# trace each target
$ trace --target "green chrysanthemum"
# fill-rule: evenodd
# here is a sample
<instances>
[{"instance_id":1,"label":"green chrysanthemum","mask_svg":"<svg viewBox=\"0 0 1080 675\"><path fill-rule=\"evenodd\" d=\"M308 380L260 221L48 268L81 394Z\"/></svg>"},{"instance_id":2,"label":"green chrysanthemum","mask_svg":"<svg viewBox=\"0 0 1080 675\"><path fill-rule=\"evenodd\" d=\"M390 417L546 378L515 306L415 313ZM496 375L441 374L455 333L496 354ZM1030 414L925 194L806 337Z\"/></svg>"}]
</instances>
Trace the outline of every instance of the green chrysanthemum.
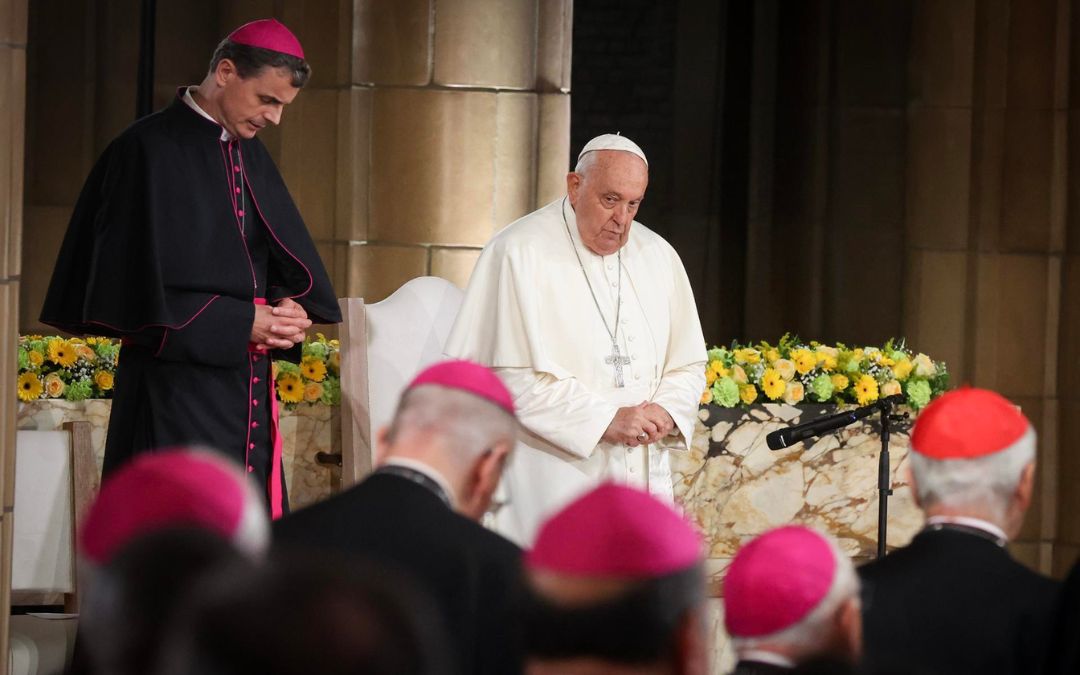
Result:
<instances>
[{"instance_id":1,"label":"green chrysanthemum","mask_svg":"<svg viewBox=\"0 0 1080 675\"><path fill-rule=\"evenodd\" d=\"M914 380L906 383L907 402L913 409L918 410L926 406L930 400L931 396L931 388L929 383L925 380Z\"/></svg>"},{"instance_id":2,"label":"green chrysanthemum","mask_svg":"<svg viewBox=\"0 0 1080 675\"><path fill-rule=\"evenodd\" d=\"M329 347L325 343L317 342L306 342L303 347L302 354L305 357L309 357L313 356L323 360L325 360L329 352Z\"/></svg>"},{"instance_id":3,"label":"green chrysanthemum","mask_svg":"<svg viewBox=\"0 0 1080 675\"><path fill-rule=\"evenodd\" d=\"M834 392L834 385L830 375L823 373L813 379L810 384L811 391L818 402L824 402L830 399Z\"/></svg>"},{"instance_id":4,"label":"green chrysanthemum","mask_svg":"<svg viewBox=\"0 0 1080 675\"><path fill-rule=\"evenodd\" d=\"M740 393L738 384L730 377L717 378L712 387L713 397L713 401L722 407L731 408L737 405L740 400Z\"/></svg>"},{"instance_id":5,"label":"green chrysanthemum","mask_svg":"<svg viewBox=\"0 0 1080 675\"><path fill-rule=\"evenodd\" d=\"M64 398L69 401L81 401L90 398L94 392L90 380L81 379L76 381L69 383L64 392Z\"/></svg>"},{"instance_id":6,"label":"green chrysanthemum","mask_svg":"<svg viewBox=\"0 0 1080 675\"><path fill-rule=\"evenodd\" d=\"M335 377L328 377L323 383L323 389L320 401L324 404L334 406L340 404L340 381Z\"/></svg>"}]
</instances>

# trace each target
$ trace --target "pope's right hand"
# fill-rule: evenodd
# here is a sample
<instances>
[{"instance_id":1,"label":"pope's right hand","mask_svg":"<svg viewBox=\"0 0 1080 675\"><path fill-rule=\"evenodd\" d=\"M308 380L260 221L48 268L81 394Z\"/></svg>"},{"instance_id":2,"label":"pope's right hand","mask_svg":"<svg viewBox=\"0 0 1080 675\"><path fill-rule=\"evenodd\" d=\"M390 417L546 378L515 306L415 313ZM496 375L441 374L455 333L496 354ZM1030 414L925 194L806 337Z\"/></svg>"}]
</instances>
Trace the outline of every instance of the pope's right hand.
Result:
<instances>
[{"instance_id":1,"label":"pope's right hand","mask_svg":"<svg viewBox=\"0 0 1080 675\"><path fill-rule=\"evenodd\" d=\"M250 341L259 347L265 349L289 349L295 344L303 341L306 330L312 323L306 316L302 309L283 309L279 307L275 315L275 307L267 305L255 305L255 316L251 332Z\"/></svg>"},{"instance_id":2,"label":"pope's right hand","mask_svg":"<svg viewBox=\"0 0 1080 675\"><path fill-rule=\"evenodd\" d=\"M656 442L661 436L656 424L651 421L641 405L619 408L604 434L601 440L610 443L621 444L631 447Z\"/></svg>"}]
</instances>

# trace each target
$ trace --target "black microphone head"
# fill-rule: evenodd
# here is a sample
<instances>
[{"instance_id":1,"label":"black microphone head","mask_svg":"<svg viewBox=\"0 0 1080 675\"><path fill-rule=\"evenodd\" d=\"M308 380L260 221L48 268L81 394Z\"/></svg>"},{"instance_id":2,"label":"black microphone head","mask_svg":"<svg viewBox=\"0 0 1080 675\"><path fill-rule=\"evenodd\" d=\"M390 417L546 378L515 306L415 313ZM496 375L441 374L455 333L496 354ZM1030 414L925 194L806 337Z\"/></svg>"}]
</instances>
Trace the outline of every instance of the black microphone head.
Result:
<instances>
[{"instance_id":1,"label":"black microphone head","mask_svg":"<svg viewBox=\"0 0 1080 675\"><path fill-rule=\"evenodd\" d=\"M766 443L769 449L774 451L788 447L787 439L785 437L785 433L788 429L782 429L771 432L766 435Z\"/></svg>"}]
</instances>

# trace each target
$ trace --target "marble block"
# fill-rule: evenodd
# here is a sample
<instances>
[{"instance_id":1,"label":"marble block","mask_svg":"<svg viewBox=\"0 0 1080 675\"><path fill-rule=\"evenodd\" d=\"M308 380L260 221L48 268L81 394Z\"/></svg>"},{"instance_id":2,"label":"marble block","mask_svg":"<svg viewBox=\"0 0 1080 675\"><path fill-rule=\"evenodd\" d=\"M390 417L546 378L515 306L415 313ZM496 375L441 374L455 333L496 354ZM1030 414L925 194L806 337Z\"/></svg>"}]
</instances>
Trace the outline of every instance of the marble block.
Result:
<instances>
[{"instance_id":1,"label":"marble block","mask_svg":"<svg viewBox=\"0 0 1080 675\"><path fill-rule=\"evenodd\" d=\"M341 467L323 465L316 461L317 452L339 453L341 448L340 419L339 408L321 405L299 405L295 410L281 410L280 426L283 437L283 463L291 508L295 510L324 499L341 487ZM100 474L103 459L105 440L112 400L96 399L74 402L57 399L42 399L27 403L18 403L17 429L56 430L69 421L88 421L91 425L91 439Z\"/></svg>"},{"instance_id":2,"label":"marble block","mask_svg":"<svg viewBox=\"0 0 1080 675\"><path fill-rule=\"evenodd\" d=\"M844 551L858 561L874 557L877 544L878 497L877 480L880 439L876 416L819 438L779 451L769 451L764 438L769 432L835 412L836 406L814 405L759 404L745 408L726 409L711 405L701 410L693 444L688 451L671 451L675 499L705 535L710 568L717 580L741 543L771 528L790 523L804 523L833 534ZM922 525L922 512L915 506L909 484L907 462L910 421L893 424L890 445L890 471L893 493L888 502L887 547L893 548L907 544Z\"/></svg>"}]
</instances>

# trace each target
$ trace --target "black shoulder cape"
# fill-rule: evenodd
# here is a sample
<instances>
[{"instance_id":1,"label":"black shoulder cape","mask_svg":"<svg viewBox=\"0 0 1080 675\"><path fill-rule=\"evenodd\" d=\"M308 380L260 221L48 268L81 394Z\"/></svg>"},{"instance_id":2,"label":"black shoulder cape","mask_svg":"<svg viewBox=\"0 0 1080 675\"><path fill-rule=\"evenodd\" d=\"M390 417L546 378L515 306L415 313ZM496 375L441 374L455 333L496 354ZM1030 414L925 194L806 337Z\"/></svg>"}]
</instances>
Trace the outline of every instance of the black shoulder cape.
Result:
<instances>
[{"instance_id":1,"label":"black shoulder cape","mask_svg":"<svg viewBox=\"0 0 1080 675\"><path fill-rule=\"evenodd\" d=\"M42 322L71 333L129 336L151 329L180 330L217 300L250 302L262 296L272 303L288 297L297 300L315 323L337 323L341 318L334 291L304 223L264 145L258 139L240 140L245 179L271 243L271 267L268 288L256 290L252 270L228 195L227 164L220 126L190 109L179 96L169 107L136 122L110 144L94 167L83 188L61 248L41 314Z\"/></svg>"}]
</instances>

